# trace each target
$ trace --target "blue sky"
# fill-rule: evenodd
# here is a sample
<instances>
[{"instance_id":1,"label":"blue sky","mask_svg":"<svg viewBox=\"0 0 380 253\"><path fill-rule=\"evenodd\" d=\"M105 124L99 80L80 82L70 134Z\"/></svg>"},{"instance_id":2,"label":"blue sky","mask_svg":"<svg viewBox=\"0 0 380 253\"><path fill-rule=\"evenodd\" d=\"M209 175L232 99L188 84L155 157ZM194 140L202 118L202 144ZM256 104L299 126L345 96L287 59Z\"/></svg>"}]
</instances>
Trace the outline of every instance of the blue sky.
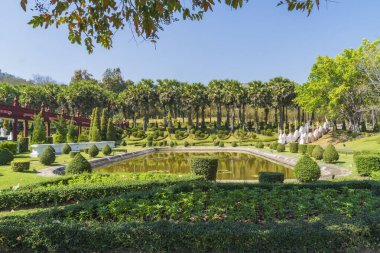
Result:
<instances>
[{"instance_id":1,"label":"blue sky","mask_svg":"<svg viewBox=\"0 0 380 253\"><path fill-rule=\"evenodd\" d=\"M213 13L207 13L201 22L181 21L171 25L159 34L160 38L155 48L150 42L134 41L128 31L120 31L115 38L113 49L109 50L97 47L92 55L88 55L86 48L71 44L67 39L67 31L54 29L32 29L27 23L32 13L23 13L18 0L1 0L0 17L0 70L28 79L32 78L33 74L48 75L60 82L68 83L75 69L86 69L98 79L107 67L120 67L125 78L137 81L143 78L159 79L164 78L174 78L182 81L206 83L212 79L229 78L247 82L253 80L266 80L279 75L287 77L300 83L305 82L317 55L335 55L345 48L358 47L364 37L373 40L380 38L380 0L339 0L335 3L324 4L320 10L309 17L300 13L288 13L284 7L276 7L277 0L252 0L241 9L236 11L224 6L216 7Z\"/></svg>"}]
</instances>

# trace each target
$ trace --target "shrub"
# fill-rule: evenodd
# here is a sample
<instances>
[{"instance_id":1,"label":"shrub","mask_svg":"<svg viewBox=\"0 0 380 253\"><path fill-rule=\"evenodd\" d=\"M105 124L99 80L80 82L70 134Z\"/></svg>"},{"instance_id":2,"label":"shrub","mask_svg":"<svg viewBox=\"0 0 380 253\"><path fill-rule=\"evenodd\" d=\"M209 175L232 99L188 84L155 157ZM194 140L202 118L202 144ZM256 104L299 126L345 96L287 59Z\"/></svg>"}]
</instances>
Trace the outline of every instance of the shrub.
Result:
<instances>
[{"instance_id":1,"label":"shrub","mask_svg":"<svg viewBox=\"0 0 380 253\"><path fill-rule=\"evenodd\" d=\"M122 140L120 144L122 146L127 146L127 142L124 140Z\"/></svg>"},{"instance_id":2,"label":"shrub","mask_svg":"<svg viewBox=\"0 0 380 253\"><path fill-rule=\"evenodd\" d=\"M28 171L30 167L30 162L28 161L24 161L18 162L14 161L11 163L11 167L14 172L19 172Z\"/></svg>"},{"instance_id":3,"label":"shrub","mask_svg":"<svg viewBox=\"0 0 380 253\"><path fill-rule=\"evenodd\" d=\"M41 113L39 114L34 116L33 119L33 128L31 142L33 144L41 144L46 143L46 130L44 120L42 117Z\"/></svg>"},{"instance_id":4,"label":"shrub","mask_svg":"<svg viewBox=\"0 0 380 253\"><path fill-rule=\"evenodd\" d=\"M77 154L81 153L78 151L72 151L69 153L71 158L74 158Z\"/></svg>"},{"instance_id":5,"label":"shrub","mask_svg":"<svg viewBox=\"0 0 380 253\"><path fill-rule=\"evenodd\" d=\"M46 136L46 144L53 144L53 137L51 136Z\"/></svg>"},{"instance_id":6,"label":"shrub","mask_svg":"<svg viewBox=\"0 0 380 253\"><path fill-rule=\"evenodd\" d=\"M172 140L170 143L170 147L174 147L175 145L175 144Z\"/></svg>"},{"instance_id":7,"label":"shrub","mask_svg":"<svg viewBox=\"0 0 380 253\"><path fill-rule=\"evenodd\" d=\"M284 173L274 172L259 172L259 183L283 183L284 181Z\"/></svg>"},{"instance_id":8,"label":"shrub","mask_svg":"<svg viewBox=\"0 0 380 253\"><path fill-rule=\"evenodd\" d=\"M81 131L81 132L78 137L78 142L88 142L89 140L89 136L88 136L89 134L85 131Z\"/></svg>"},{"instance_id":9,"label":"shrub","mask_svg":"<svg viewBox=\"0 0 380 253\"><path fill-rule=\"evenodd\" d=\"M265 147L264 146L263 142L259 141L260 142L257 142L255 146L257 146L255 147L261 149Z\"/></svg>"},{"instance_id":10,"label":"shrub","mask_svg":"<svg viewBox=\"0 0 380 253\"><path fill-rule=\"evenodd\" d=\"M62 116L58 116L57 121L54 121L53 124L54 124L56 129L56 133L53 136L54 143L65 143L67 140L67 131L68 133L66 121Z\"/></svg>"},{"instance_id":11,"label":"shrub","mask_svg":"<svg viewBox=\"0 0 380 253\"><path fill-rule=\"evenodd\" d=\"M117 132L112 120L112 118L109 118L106 131L106 140L109 141L116 141L117 139Z\"/></svg>"},{"instance_id":12,"label":"shrub","mask_svg":"<svg viewBox=\"0 0 380 253\"><path fill-rule=\"evenodd\" d=\"M111 147L107 144L103 147L102 152L104 155L109 155L113 152L112 151Z\"/></svg>"},{"instance_id":13,"label":"shrub","mask_svg":"<svg viewBox=\"0 0 380 253\"><path fill-rule=\"evenodd\" d=\"M307 155L303 155L297 162L294 168L294 171L297 179L301 182L310 182L317 181L321 175L321 171L319 165L312 159Z\"/></svg>"},{"instance_id":14,"label":"shrub","mask_svg":"<svg viewBox=\"0 0 380 253\"><path fill-rule=\"evenodd\" d=\"M367 122L363 121L361 123L361 132L366 132L367 130L366 123Z\"/></svg>"},{"instance_id":15,"label":"shrub","mask_svg":"<svg viewBox=\"0 0 380 253\"><path fill-rule=\"evenodd\" d=\"M312 156L312 153L316 145L308 144L307 147L307 154L310 156Z\"/></svg>"},{"instance_id":16,"label":"shrub","mask_svg":"<svg viewBox=\"0 0 380 253\"><path fill-rule=\"evenodd\" d=\"M219 142L219 147L224 147L224 142L222 141Z\"/></svg>"},{"instance_id":17,"label":"shrub","mask_svg":"<svg viewBox=\"0 0 380 253\"><path fill-rule=\"evenodd\" d=\"M64 136L58 133L57 134L53 134L53 143L65 143L67 139L66 135Z\"/></svg>"},{"instance_id":18,"label":"shrub","mask_svg":"<svg viewBox=\"0 0 380 253\"><path fill-rule=\"evenodd\" d=\"M358 174L362 176L371 176L372 171L373 172L380 171L380 155L372 154L369 154L365 155L358 155L354 157L354 159Z\"/></svg>"},{"instance_id":19,"label":"shrub","mask_svg":"<svg viewBox=\"0 0 380 253\"><path fill-rule=\"evenodd\" d=\"M16 142L5 141L7 142L0 142L0 150L6 149L10 151L11 153L15 155L17 153L18 145Z\"/></svg>"},{"instance_id":20,"label":"shrub","mask_svg":"<svg viewBox=\"0 0 380 253\"><path fill-rule=\"evenodd\" d=\"M30 151L29 150L29 138L27 137L20 137L18 140L19 152L21 153Z\"/></svg>"},{"instance_id":21,"label":"shrub","mask_svg":"<svg viewBox=\"0 0 380 253\"><path fill-rule=\"evenodd\" d=\"M273 129L266 129L265 131L265 135L268 136L272 136L273 135L272 130Z\"/></svg>"},{"instance_id":22,"label":"shrub","mask_svg":"<svg viewBox=\"0 0 380 253\"><path fill-rule=\"evenodd\" d=\"M54 148L50 146L49 146L47 147L46 147L42 154L41 154L39 158L40 162L44 165L50 165L54 162L56 157L55 156Z\"/></svg>"},{"instance_id":23,"label":"shrub","mask_svg":"<svg viewBox=\"0 0 380 253\"><path fill-rule=\"evenodd\" d=\"M99 154L99 150L95 144L94 144L88 149L88 153L90 157L95 157Z\"/></svg>"},{"instance_id":24,"label":"shrub","mask_svg":"<svg viewBox=\"0 0 380 253\"><path fill-rule=\"evenodd\" d=\"M70 162L66 167L65 170L66 173L71 174L81 174L87 172L91 172L91 166L89 162L80 154L77 154Z\"/></svg>"},{"instance_id":25,"label":"shrub","mask_svg":"<svg viewBox=\"0 0 380 253\"><path fill-rule=\"evenodd\" d=\"M323 153L323 160L327 163L331 163L335 162L339 160L339 155L335 148L332 144L329 144L326 148L324 152Z\"/></svg>"},{"instance_id":26,"label":"shrub","mask_svg":"<svg viewBox=\"0 0 380 253\"><path fill-rule=\"evenodd\" d=\"M306 154L307 152L307 145L303 144L299 144L298 147L298 152L301 154Z\"/></svg>"},{"instance_id":27,"label":"shrub","mask_svg":"<svg viewBox=\"0 0 380 253\"><path fill-rule=\"evenodd\" d=\"M65 154L69 154L72 150L69 144L66 143L62 148L62 153Z\"/></svg>"},{"instance_id":28,"label":"shrub","mask_svg":"<svg viewBox=\"0 0 380 253\"><path fill-rule=\"evenodd\" d=\"M285 152L285 145L278 143L277 147L276 151L277 149L277 152Z\"/></svg>"},{"instance_id":29,"label":"shrub","mask_svg":"<svg viewBox=\"0 0 380 253\"><path fill-rule=\"evenodd\" d=\"M46 148L49 148L52 152L56 153L55 149L50 145Z\"/></svg>"},{"instance_id":30,"label":"shrub","mask_svg":"<svg viewBox=\"0 0 380 253\"><path fill-rule=\"evenodd\" d=\"M147 146L146 142L145 144L144 142L141 146L144 148Z\"/></svg>"},{"instance_id":31,"label":"shrub","mask_svg":"<svg viewBox=\"0 0 380 253\"><path fill-rule=\"evenodd\" d=\"M1 150L0 151L0 165L4 165L9 164L12 160L13 162L14 157L12 153L12 152L7 149L3 149Z\"/></svg>"},{"instance_id":32,"label":"shrub","mask_svg":"<svg viewBox=\"0 0 380 253\"><path fill-rule=\"evenodd\" d=\"M273 150L277 150L277 148L279 143L278 142L274 142L270 144L270 148Z\"/></svg>"},{"instance_id":33,"label":"shrub","mask_svg":"<svg viewBox=\"0 0 380 253\"><path fill-rule=\"evenodd\" d=\"M184 147L186 147L190 146L189 142L185 141L184 143Z\"/></svg>"},{"instance_id":34,"label":"shrub","mask_svg":"<svg viewBox=\"0 0 380 253\"><path fill-rule=\"evenodd\" d=\"M292 153L298 153L298 147L299 149L298 144L299 143L294 142L292 143L290 143L289 146L289 151Z\"/></svg>"},{"instance_id":35,"label":"shrub","mask_svg":"<svg viewBox=\"0 0 380 253\"><path fill-rule=\"evenodd\" d=\"M193 174L203 176L208 180L216 180L217 171L218 167L218 158L194 157L190 160L190 169Z\"/></svg>"},{"instance_id":36,"label":"shrub","mask_svg":"<svg viewBox=\"0 0 380 253\"><path fill-rule=\"evenodd\" d=\"M231 144L232 147L237 147L238 146L236 141L233 141Z\"/></svg>"},{"instance_id":37,"label":"shrub","mask_svg":"<svg viewBox=\"0 0 380 253\"><path fill-rule=\"evenodd\" d=\"M69 125L68 124L67 133L67 142L72 143L76 143L78 141L77 132L75 127L71 121Z\"/></svg>"},{"instance_id":38,"label":"shrub","mask_svg":"<svg viewBox=\"0 0 380 253\"><path fill-rule=\"evenodd\" d=\"M219 140L215 140L213 144L215 145L213 146L219 146L220 141Z\"/></svg>"},{"instance_id":39,"label":"shrub","mask_svg":"<svg viewBox=\"0 0 380 253\"><path fill-rule=\"evenodd\" d=\"M323 155L324 151L322 147L320 145L316 145L318 146L315 146L312 153L312 157L316 159L317 160L321 160L323 159Z\"/></svg>"}]
</instances>

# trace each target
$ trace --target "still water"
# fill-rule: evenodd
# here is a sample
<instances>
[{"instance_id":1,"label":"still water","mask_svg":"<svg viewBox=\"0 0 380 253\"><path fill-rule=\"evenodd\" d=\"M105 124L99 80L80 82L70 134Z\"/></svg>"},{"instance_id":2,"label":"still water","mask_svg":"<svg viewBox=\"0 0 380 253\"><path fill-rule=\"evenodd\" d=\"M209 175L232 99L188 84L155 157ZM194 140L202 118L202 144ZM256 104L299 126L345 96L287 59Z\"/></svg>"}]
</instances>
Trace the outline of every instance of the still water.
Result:
<instances>
[{"instance_id":1,"label":"still water","mask_svg":"<svg viewBox=\"0 0 380 253\"><path fill-rule=\"evenodd\" d=\"M189 161L192 156L210 156L217 157L219 160L217 180L257 180L259 172L280 172L284 173L286 179L294 178L293 170L272 162L252 155L232 152L203 153L197 152L157 152L130 159L104 167L95 170L96 172L107 173L129 172L130 173L155 172L176 173L184 174L190 172Z\"/></svg>"}]
</instances>

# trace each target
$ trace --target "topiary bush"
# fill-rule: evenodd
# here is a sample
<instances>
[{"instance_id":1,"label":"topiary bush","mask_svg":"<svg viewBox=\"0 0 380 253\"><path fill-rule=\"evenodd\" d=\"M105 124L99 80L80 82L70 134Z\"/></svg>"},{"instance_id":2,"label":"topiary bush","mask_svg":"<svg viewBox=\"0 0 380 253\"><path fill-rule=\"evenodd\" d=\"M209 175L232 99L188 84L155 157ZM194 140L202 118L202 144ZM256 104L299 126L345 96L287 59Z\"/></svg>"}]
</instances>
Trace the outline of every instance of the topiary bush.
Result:
<instances>
[{"instance_id":1,"label":"topiary bush","mask_svg":"<svg viewBox=\"0 0 380 253\"><path fill-rule=\"evenodd\" d=\"M78 151L72 151L69 153L71 158L74 158L77 154L81 153Z\"/></svg>"},{"instance_id":2,"label":"topiary bush","mask_svg":"<svg viewBox=\"0 0 380 253\"><path fill-rule=\"evenodd\" d=\"M18 140L19 152L21 153L28 152L29 150L29 138L27 137L20 137Z\"/></svg>"},{"instance_id":3,"label":"topiary bush","mask_svg":"<svg viewBox=\"0 0 380 253\"><path fill-rule=\"evenodd\" d=\"M298 147L298 152L301 154L306 154L307 152L307 145L303 144L299 144Z\"/></svg>"},{"instance_id":4,"label":"topiary bush","mask_svg":"<svg viewBox=\"0 0 380 253\"><path fill-rule=\"evenodd\" d=\"M14 161L11 163L11 167L14 172L19 172L28 171L30 167L30 162L28 161L24 161L18 162Z\"/></svg>"},{"instance_id":5,"label":"topiary bush","mask_svg":"<svg viewBox=\"0 0 380 253\"><path fill-rule=\"evenodd\" d=\"M103 147L102 152L104 155L109 155L113 152L112 151L111 147L107 144Z\"/></svg>"},{"instance_id":6,"label":"topiary bush","mask_svg":"<svg viewBox=\"0 0 380 253\"><path fill-rule=\"evenodd\" d=\"M283 183L284 181L284 173L274 172L259 172L259 183Z\"/></svg>"},{"instance_id":7,"label":"topiary bush","mask_svg":"<svg viewBox=\"0 0 380 253\"><path fill-rule=\"evenodd\" d=\"M297 179L301 182L311 182L316 181L320 178L321 174L321 171L319 165L311 158L307 155L303 155L297 162L294 168L295 175Z\"/></svg>"},{"instance_id":8,"label":"topiary bush","mask_svg":"<svg viewBox=\"0 0 380 253\"><path fill-rule=\"evenodd\" d=\"M193 157L190 161L190 169L193 174L198 175L204 176L206 180L216 180L217 171L218 167L218 159L216 158L208 157L210 158L204 157Z\"/></svg>"},{"instance_id":9,"label":"topiary bush","mask_svg":"<svg viewBox=\"0 0 380 253\"><path fill-rule=\"evenodd\" d=\"M380 155L374 154L368 154L364 155L357 155L354 157L354 161L357 169L358 174L362 176L370 176L374 172L380 171Z\"/></svg>"},{"instance_id":10,"label":"topiary bush","mask_svg":"<svg viewBox=\"0 0 380 253\"><path fill-rule=\"evenodd\" d=\"M257 146L255 147L261 149L265 147L264 146L263 142L259 141L260 142L257 142L255 146Z\"/></svg>"},{"instance_id":11,"label":"topiary bush","mask_svg":"<svg viewBox=\"0 0 380 253\"><path fill-rule=\"evenodd\" d=\"M232 147L237 147L237 142L235 141L234 140L231 144Z\"/></svg>"},{"instance_id":12,"label":"topiary bush","mask_svg":"<svg viewBox=\"0 0 380 253\"><path fill-rule=\"evenodd\" d=\"M12 152L7 149L3 149L1 150L0 151L0 165L4 165L9 164L12 160L13 162L14 157L12 153Z\"/></svg>"},{"instance_id":13,"label":"topiary bush","mask_svg":"<svg viewBox=\"0 0 380 253\"><path fill-rule=\"evenodd\" d=\"M79 153L74 158L66 167L65 170L66 173L71 174L81 174L87 172L91 173L91 166L89 162Z\"/></svg>"},{"instance_id":14,"label":"topiary bush","mask_svg":"<svg viewBox=\"0 0 380 253\"><path fill-rule=\"evenodd\" d=\"M127 142L124 140L122 140L120 144L122 146L127 146Z\"/></svg>"},{"instance_id":15,"label":"topiary bush","mask_svg":"<svg viewBox=\"0 0 380 253\"><path fill-rule=\"evenodd\" d=\"M312 153L316 145L308 144L307 147L307 154L310 156L312 156Z\"/></svg>"},{"instance_id":16,"label":"topiary bush","mask_svg":"<svg viewBox=\"0 0 380 253\"><path fill-rule=\"evenodd\" d=\"M277 150L277 148L279 143L278 142L274 142L270 144L270 148L273 150Z\"/></svg>"},{"instance_id":17,"label":"topiary bush","mask_svg":"<svg viewBox=\"0 0 380 253\"><path fill-rule=\"evenodd\" d=\"M88 153L90 157L95 157L99 154L99 150L95 144L94 144L88 149Z\"/></svg>"},{"instance_id":18,"label":"topiary bush","mask_svg":"<svg viewBox=\"0 0 380 253\"><path fill-rule=\"evenodd\" d=\"M289 151L292 153L298 153L298 145L299 147L298 143L294 142L292 143L290 143L289 146Z\"/></svg>"},{"instance_id":19,"label":"topiary bush","mask_svg":"<svg viewBox=\"0 0 380 253\"><path fill-rule=\"evenodd\" d=\"M65 154L69 154L72 150L69 144L65 144L62 148L62 153Z\"/></svg>"},{"instance_id":20,"label":"topiary bush","mask_svg":"<svg viewBox=\"0 0 380 253\"><path fill-rule=\"evenodd\" d=\"M312 157L316 159L317 160L321 160L323 159L323 155L324 151L322 147L320 145L316 145L318 146L315 146L312 153Z\"/></svg>"},{"instance_id":21,"label":"topiary bush","mask_svg":"<svg viewBox=\"0 0 380 253\"><path fill-rule=\"evenodd\" d=\"M219 147L224 147L224 142L222 141L219 142Z\"/></svg>"},{"instance_id":22,"label":"topiary bush","mask_svg":"<svg viewBox=\"0 0 380 253\"><path fill-rule=\"evenodd\" d=\"M39 158L40 162L44 165L50 165L54 162L56 157L55 154L54 148L50 146L49 146L47 147L46 147L42 154L41 154Z\"/></svg>"},{"instance_id":23,"label":"topiary bush","mask_svg":"<svg viewBox=\"0 0 380 253\"><path fill-rule=\"evenodd\" d=\"M5 142L0 142L0 150L6 149L9 150L14 156L17 153L18 145L16 142L7 141Z\"/></svg>"},{"instance_id":24,"label":"topiary bush","mask_svg":"<svg viewBox=\"0 0 380 253\"><path fill-rule=\"evenodd\" d=\"M332 144L329 144L326 148L324 152L323 153L323 160L327 163L333 163L339 160L339 154L335 148Z\"/></svg>"},{"instance_id":25,"label":"topiary bush","mask_svg":"<svg viewBox=\"0 0 380 253\"><path fill-rule=\"evenodd\" d=\"M185 141L184 143L184 147L186 147L190 146L189 142Z\"/></svg>"},{"instance_id":26,"label":"topiary bush","mask_svg":"<svg viewBox=\"0 0 380 253\"><path fill-rule=\"evenodd\" d=\"M277 149L277 152L285 152L285 145L278 143L277 147L276 151Z\"/></svg>"}]
</instances>

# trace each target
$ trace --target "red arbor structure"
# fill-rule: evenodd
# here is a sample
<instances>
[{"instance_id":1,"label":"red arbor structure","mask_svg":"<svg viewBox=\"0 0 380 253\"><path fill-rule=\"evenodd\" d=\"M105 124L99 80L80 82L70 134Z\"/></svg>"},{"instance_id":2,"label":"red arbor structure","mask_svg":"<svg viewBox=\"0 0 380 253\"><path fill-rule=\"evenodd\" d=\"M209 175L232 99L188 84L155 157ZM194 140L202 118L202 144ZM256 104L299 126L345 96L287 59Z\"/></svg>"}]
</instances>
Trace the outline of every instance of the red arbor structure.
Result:
<instances>
[{"instance_id":1,"label":"red arbor structure","mask_svg":"<svg viewBox=\"0 0 380 253\"><path fill-rule=\"evenodd\" d=\"M23 133L24 137L28 137L28 125L29 121L33 121L33 116L40 113L44 120L47 125L46 130L46 135L49 136L52 134L50 128L51 122L57 120L58 116L62 116L65 120L72 120L74 125L78 126L79 134L81 131L82 127L90 127L91 120L84 118L77 111L75 116L71 116L65 113L63 108L60 114L58 114L51 112L49 107L45 107L42 103L40 111L36 110L30 108L27 102L24 107L20 106L16 97L12 105L0 105L0 118L13 119L13 128L12 135L14 141L17 141L18 131L18 121L24 121L24 131Z\"/></svg>"}]
</instances>

